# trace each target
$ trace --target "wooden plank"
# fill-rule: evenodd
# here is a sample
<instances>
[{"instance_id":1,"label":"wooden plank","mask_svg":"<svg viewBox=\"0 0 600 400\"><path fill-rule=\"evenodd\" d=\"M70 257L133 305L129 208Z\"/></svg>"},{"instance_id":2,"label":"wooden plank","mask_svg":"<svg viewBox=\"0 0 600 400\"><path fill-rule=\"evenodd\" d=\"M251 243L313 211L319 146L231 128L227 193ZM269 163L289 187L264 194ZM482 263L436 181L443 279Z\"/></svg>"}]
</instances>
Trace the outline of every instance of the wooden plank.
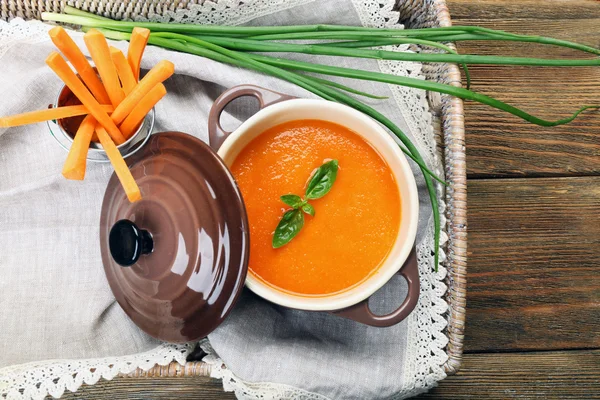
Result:
<instances>
[{"instance_id":1,"label":"wooden plank","mask_svg":"<svg viewBox=\"0 0 600 400\"><path fill-rule=\"evenodd\" d=\"M514 19L526 19L537 18L547 20L569 21L575 19L586 19L593 18L593 12L595 11L597 0L554 0L549 2L542 0L446 0L453 20L470 18L488 21L493 21L504 15L507 20ZM524 26L521 28L525 29L528 27Z\"/></svg>"},{"instance_id":2,"label":"wooden plank","mask_svg":"<svg viewBox=\"0 0 600 400\"><path fill-rule=\"evenodd\" d=\"M539 127L489 107L470 102L466 102L465 114L468 174L474 177L591 175L600 173L600 113L592 111L568 125L549 128ZM492 96L542 118L555 119L566 117L584 104L600 104L600 68L567 68L492 66L470 66L473 79L473 90ZM600 47L600 2L593 0L549 1L527 0L512 1L492 0L447 0L454 25L477 25L520 33L551 36ZM491 54L547 58L558 57L563 58L588 57L586 53L552 46L510 42L461 42L458 47L460 52L466 54Z\"/></svg>"},{"instance_id":3,"label":"wooden plank","mask_svg":"<svg viewBox=\"0 0 600 400\"><path fill-rule=\"evenodd\" d=\"M417 398L422 399L509 399L513 398L573 399L600 399L600 351L571 351L513 354L465 354L463 366L457 375L449 377L429 393ZM122 378L111 381L100 381L94 386L84 386L78 392L65 394L64 399L126 400L179 399L197 400L214 399L234 399L234 394L223 392L220 381L201 377L193 378Z\"/></svg>"},{"instance_id":4,"label":"wooden plank","mask_svg":"<svg viewBox=\"0 0 600 400\"><path fill-rule=\"evenodd\" d=\"M552 178L485 180L471 180L468 185L469 207L469 260L467 314L465 351L538 350L600 347L600 259L597 252L600 247L600 177Z\"/></svg>"},{"instance_id":5,"label":"wooden plank","mask_svg":"<svg viewBox=\"0 0 600 400\"><path fill-rule=\"evenodd\" d=\"M173 399L201 400L228 399L236 399L235 395L230 392L224 392L221 381L204 377L185 377L137 378L121 377L110 381L102 380L93 386L82 386L76 393L66 392L61 399L129 400L143 400L158 399L162 400Z\"/></svg>"},{"instance_id":6,"label":"wooden plank","mask_svg":"<svg viewBox=\"0 0 600 400\"><path fill-rule=\"evenodd\" d=\"M436 388L417 399L443 399L448 400L471 399L503 400L510 399L544 399L548 400L587 399L600 399L600 351L595 351L570 351L514 354L470 354L465 356L463 366L457 375L449 377Z\"/></svg>"}]
</instances>

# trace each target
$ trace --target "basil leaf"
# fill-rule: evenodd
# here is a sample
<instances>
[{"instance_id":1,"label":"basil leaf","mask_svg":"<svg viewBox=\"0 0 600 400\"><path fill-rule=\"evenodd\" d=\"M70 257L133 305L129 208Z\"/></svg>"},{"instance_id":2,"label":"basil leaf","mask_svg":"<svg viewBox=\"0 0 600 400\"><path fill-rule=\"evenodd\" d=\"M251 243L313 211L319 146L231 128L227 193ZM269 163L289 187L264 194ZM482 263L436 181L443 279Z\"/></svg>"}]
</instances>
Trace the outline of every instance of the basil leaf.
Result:
<instances>
[{"instance_id":1,"label":"basil leaf","mask_svg":"<svg viewBox=\"0 0 600 400\"><path fill-rule=\"evenodd\" d=\"M301 197L293 194L288 194L280 197L281 200L287 205L295 209L296 209L300 207L302 203L302 201Z\"/></svg>"},{"instance_id":2,"label":"basil leaf","mask_svg":"<svg viewBox=\"0 0 600 400\"><path fill-rule=\"evenodd\" d=\"M305 213L314 217L315 213L314 207L311 204L307 203L301 206L302 209Z\"/></svg>"},{"instance_id":3,"label":"basil leaf","mask_svg":"<svg viewBox=\"0 0 600 400\"><path fill-rule=\"evenodd\" d=\"M280 248L288 243L297 235L304 225L304 215L302 211L298 209L289 210L285 213L277 226L273 237L272 244L273 248Z\"/></svg>"},{"instance_id":4,"label":"basil leaf","mask_svg":"<svg viewBox=\"0 0 600 400\"><path fill-rule=\"evenodd\" d=\"M306 198L312 200L321 198L330 191L337 176L338 166L338 160L331 160L318 168L309 182L305 194Z\"/></svg>"}]
</instances>

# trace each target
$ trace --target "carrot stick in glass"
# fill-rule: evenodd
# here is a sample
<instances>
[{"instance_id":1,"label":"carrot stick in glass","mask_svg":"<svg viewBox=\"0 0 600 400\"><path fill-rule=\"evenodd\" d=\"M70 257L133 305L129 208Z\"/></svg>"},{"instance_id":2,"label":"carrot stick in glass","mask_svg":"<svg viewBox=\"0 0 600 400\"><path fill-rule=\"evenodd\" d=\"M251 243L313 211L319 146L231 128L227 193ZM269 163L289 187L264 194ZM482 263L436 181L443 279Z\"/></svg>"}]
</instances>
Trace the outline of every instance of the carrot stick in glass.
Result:
<instances>
[{"instance_id":1,"label":"carrot stick in glass","mask_svg":"<svg viewBox=\"0 0 600 400\"><path fill-rule=\"evenodd\" d=\"M92 137L97 123L92 115L88 115L82 122L76 134L72 143L66 160L63 167L62 174L66 179L77 180L83 180L85 175L86 169L87 155Z\"/></svg>"},{"instance_id":2,"label":"carrot stick in glass","mask_svg":"<svg viewBox=\"0 0 600 400\"><path fill-rule=\"evenodd\" d=\"M151 31L145 28L135 27L132 31L129 47L127 55L128 62L137 82L139 80L141 60Z\"/></svg>"},{"instance_id":3,"label":"carrot stick in glass","mask_svg":"<svg viewBox=\"0 0 600 400\"><path fill-rule=\"evenodd\" d=\"M126 163L121 154L104 128L98 124L96 126L96 132L104 150L109 158L117 176L130 202L134 202L141 199L141 192Z\"/></svg>"},{"instance_id":4,"label":"carrot stick in glass","mask_svg":"<svg viewBox=\"0 0 600 400\"><path fill-rule=\"evenodd\" d=\"M116 68L112 60L108 44L104 35L96 29L90 29L84 36L84 40L98 71L111 102L115 108L122 102L125 96L120 83Z\"/></svg>"},{"instance_id":5,"label":"carrot stick in glass","mask_svg":"<svg viewBox=\"0 0 600 400\"><path fill-rule=\"evenodd\" d=\"M0 128L12 127L17 126L42 122L50 120L55 120L89 114L90 112L86 106L82 105L75 105L73 106L66 106L46 109L23 113L0 118ZM100 106L106 113L112 113L113 109L112 105L102 105Z\"/></svg>"},{"instance_id":6,"label":"carrot stick in glass","mask_svg":"<svg viewBox=\"0 0 600 400\"><path fill-rule=\"evenodd\" d=\"M161 99L166 95L167 91L163 84L158 84L146 95L142 99L133 109L120 126L121 131L126 139L130 138L136 131L139 125L150 111L156 104Z\"/></svg>"},{"instance_id":7,"label":"carrot stick in glass","mask_svg":"<svg viewBox=\"0 0 600 400\"><path fill-rule=\"evenodd\" d=\"M107 131L117 144L122 144L125 140L122 134L117 126L100 105L88 89L75 74L58 52L52 52L46 60L47 65L58 75L72 92L90 112L94 117Z\"/></svg>"},{"instance_id":8,"label":"carrot stick in glass","mask_svg":"<svg viewBox=\"0 0 600 400\"><path fill-rule=\"evenodd\" d=\"M49 31L49 35L52 41L62 53L71 63L83 81L101 105L102 104L111 104L110 99L105 89L96 72L74 41L62 27L56 26Z\"/></svg>"},{"instance_id":9,"label":"carrot stick in glass","mask_svg":"<svg viewBox=\"0 0 600 400\"><path fill-rule=\"evenodd\" d=\"M146 95L156 86L171 76L174 72L174 65L170 61L162 60L153 67L135 87L131 92L115 109L111 117L115 124L121 124L133 109L142 99Z\"/></svg>"},{"instance_id":10,"label":"carrot stick in glass","mask_svg":"<svg viewBox=\"0 0 600 400\"><path fill-rule=\"evenodd\" d=\"M111 46L110 51L111 57L116 68L123 89L126 96L130 93L137 84L137 80L134 76L132 71L124 55L120 50L116 48Z\"/></svg>"}]
</instances>

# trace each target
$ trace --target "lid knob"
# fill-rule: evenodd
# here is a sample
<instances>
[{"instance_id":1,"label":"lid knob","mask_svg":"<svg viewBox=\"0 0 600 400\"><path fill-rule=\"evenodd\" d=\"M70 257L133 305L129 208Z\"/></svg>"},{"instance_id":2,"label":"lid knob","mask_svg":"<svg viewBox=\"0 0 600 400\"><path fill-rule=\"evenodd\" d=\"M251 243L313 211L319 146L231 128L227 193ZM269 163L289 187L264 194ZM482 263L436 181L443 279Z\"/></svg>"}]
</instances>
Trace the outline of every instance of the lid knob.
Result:
<instances>
[{"instance_id":1,"label":"lid knob","mask_svg":"<svg viewBox=\"0 0 600 400\"><path fill-rule=\"evenodd\" d=\"M111 254L116 263L125 267L130 266L136 263L141 255L153 252L153 240L151 234L147 231L139 228L131 221L124 219L116 222L111 229L109 236L109 246Z\"/></svg>"}]
</instances>

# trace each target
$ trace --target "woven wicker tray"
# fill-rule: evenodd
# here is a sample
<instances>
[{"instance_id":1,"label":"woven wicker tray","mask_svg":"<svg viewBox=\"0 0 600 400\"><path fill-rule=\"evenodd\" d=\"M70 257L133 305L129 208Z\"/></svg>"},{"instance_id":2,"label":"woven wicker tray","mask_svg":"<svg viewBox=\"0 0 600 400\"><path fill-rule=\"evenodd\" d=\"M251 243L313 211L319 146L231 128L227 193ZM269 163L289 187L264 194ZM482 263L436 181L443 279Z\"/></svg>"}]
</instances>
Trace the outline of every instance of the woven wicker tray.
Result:
<instances>
[{"instance_id":1,"label":"woven wicker tray","mask_svg":"<svg viewBox=\"0 0 600 400\"><path fill-rule=\"evenodd\" d=\"M446 331L449 341L446 350L449 358L443 368L449 374L455 374L461 365L465 322L467 233L466 216L467 212L466 191L466 173L463 104L461 100L451 96L428 93L434 118L436 138L443 151L446 178L450 184L446 194L447 233L449 238L446 249L447 257L445 264L447 271L446 283L448 287L445 297L449 307L446 317L448 321ZM40 19L41 13L45 11L59 12L67 4L89 11L96 12L118 19L131 18L135 15L160 14L178 9L184 9L203 0L67 0L0 0L0 17L5 20L17 17L28 19ZM443 27L452 25L445 0L398 0L397 8L400 12L400 21L408 28ZM189 362L182 366L174 362L167 366L157 366L147 371L137 370L127 376L145 377L164 376L210 376L210 366L202 362ZM441 64L424 64L423 71L429 80L460 86L460 73L457 65Z\"/></svg>"}]
</instances>

